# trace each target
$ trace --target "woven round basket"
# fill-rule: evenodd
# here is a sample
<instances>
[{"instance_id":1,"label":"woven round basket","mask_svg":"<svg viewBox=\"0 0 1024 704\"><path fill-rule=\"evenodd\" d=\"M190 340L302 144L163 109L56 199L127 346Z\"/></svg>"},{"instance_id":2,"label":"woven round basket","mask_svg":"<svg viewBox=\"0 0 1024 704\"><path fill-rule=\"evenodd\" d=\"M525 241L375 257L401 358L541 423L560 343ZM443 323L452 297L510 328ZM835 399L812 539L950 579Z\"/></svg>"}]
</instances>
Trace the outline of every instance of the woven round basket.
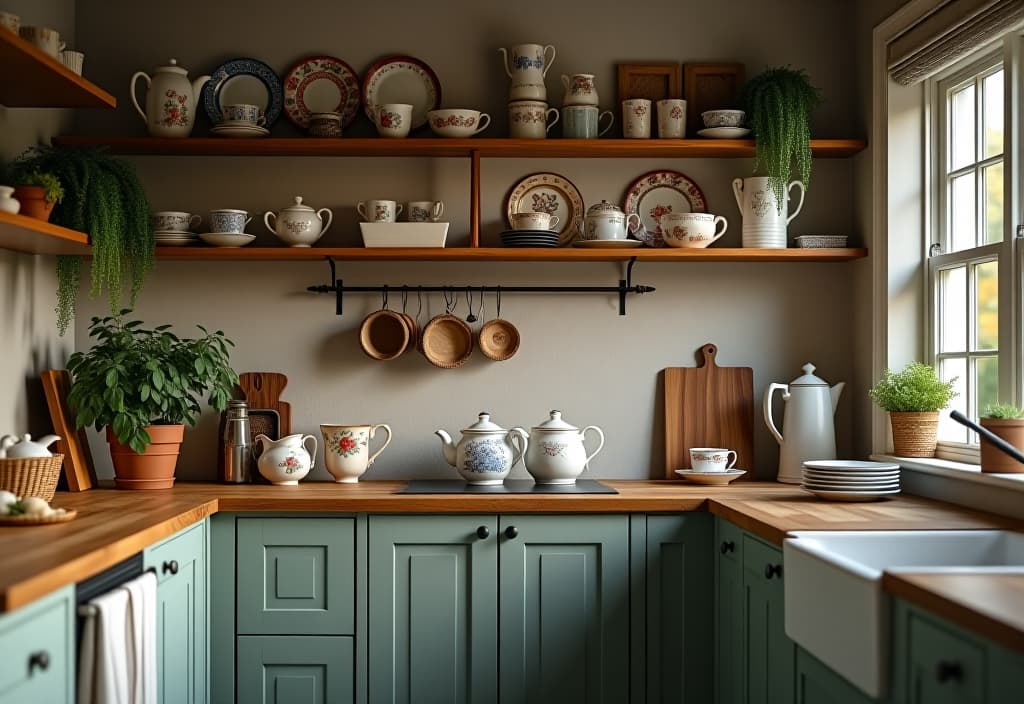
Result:
<instances>
[{"instance_id":1,"label":"woven round basket","mask_svg":"<svg viewBox=\"0 0 1024 704\"><path fill-rule=\"evenodd\" d=\"M478 335L478 345L482 353L491 360L498 361L506 361L516 354L520 345L520 336L516 327L511 323L502 319L493 319L482 326Z\"/></svg>"},{"instance_id":2,"label":"woven round basket","mask_svg":"<svg viewBox=\"0 0 1024 704\"><path fill-rule=\"evenodd\" d=\"M430 363L440 368L449 369L459 367L467 361L473 351L473 336L469 325L460 318L449 314L434 316L425 326L422 333L422 342L423 354Z\"/></svg>"},{"instance_id":3,"label":"woven round basket","mask_svg":"<svg viewBox=\"0 0 1024 704\"><path fill-rule=\"evenodd\" d=\"M937 446L938 412L890 412L894 450L895 456L912 457L933 457Z\"/></svg>"},{"instance_id":4,"label":"woven round basket","mask_svg":"<svg viewBox=\"0 0 1024 704\"><path fill-rule=\"evenodd\" d=\"M40 497L48 502L53 499L61 471L64 455L56 454L50 457L43 457L8 459L0 459L0 489L9 491L20 497L31 496Z\"/></svg>"},{"instance_id":5,"label":"woven round basket","mask_svg":"<svg viewBox=\"0 0 1024 704\"><path fill-rule=\"evenodd\" d=\"M394 359L406 351L410 342L410 330L406 321L400 313L386 309L382 309L371 313L364 319L360 329L360 344L363 351L373 359L384 361Z\"/></svg>"}]
</instances>

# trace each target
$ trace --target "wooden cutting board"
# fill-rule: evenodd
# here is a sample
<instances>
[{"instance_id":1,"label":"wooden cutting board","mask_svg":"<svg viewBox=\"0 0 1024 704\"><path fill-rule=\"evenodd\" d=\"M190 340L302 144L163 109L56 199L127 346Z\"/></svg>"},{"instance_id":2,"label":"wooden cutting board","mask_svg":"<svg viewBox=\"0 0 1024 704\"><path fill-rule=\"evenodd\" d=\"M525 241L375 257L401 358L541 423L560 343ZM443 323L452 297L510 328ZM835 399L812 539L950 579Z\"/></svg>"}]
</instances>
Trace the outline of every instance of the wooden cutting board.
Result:
<instances>
[{"instance_id":1,"label":"wooden cutting board","mask_svg":"<svg viewBox=\"0 0 1024 704\"><path fill-rule=\"evenodd\" d=\"M281 401L280 397L288 383L287 376L281 373L265 372L246 372L239 375L239 385L244 394L247 405L250 409L268 409L277 411L279 418L279 432L281 437L291 434L291 408L289 403Z\"/></svg>"},{"instance_id":2,"label":"wooden cutting board","mask_svg":"<svg viewBox=\"0 0 1024 704\"><path fill-rule=\"evenodd\" d=\"M74 413L68 405L67 398L71 384L71 378L67 370L45 370L40 374L55 434L62 439L58 441L55 451L64 455L64 471L69 491L75 492L88 490L97 485L97 478L85 430L76 428Z\"/></svg>"},{"instance_id":3,"label":"wooden cutting board","mask_svg":"<svg viewBox=\"0 0 1024 704\"><path fill-rule=\"evenodd\" d=\"M698 351L704 365L696 367L672 367L664 369L664 398L666 466L665 478L679 479L673 470L690 468L689 449L693 447L720 447L735 450L738 456L735 467L749 471L742 479L752 479L754 406L753 401L753 373L751 367L721 367L716 364L717 346L709 342Z\"/></svg>"}]
</instances>

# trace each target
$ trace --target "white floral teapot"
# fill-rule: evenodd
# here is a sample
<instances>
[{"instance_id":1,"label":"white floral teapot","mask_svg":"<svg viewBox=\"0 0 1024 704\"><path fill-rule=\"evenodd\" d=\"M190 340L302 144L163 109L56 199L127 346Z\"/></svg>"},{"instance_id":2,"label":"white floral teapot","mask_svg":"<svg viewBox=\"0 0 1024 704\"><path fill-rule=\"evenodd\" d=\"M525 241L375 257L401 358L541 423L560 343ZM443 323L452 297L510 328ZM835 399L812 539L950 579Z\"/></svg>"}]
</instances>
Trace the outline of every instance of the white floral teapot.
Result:
<instances>
[{"instance_id":1,"label":"white floral teapot","mask_svg":"<svg viewBox=\"0 0 1024 704\"><path fill-rule=\"evenodd\" d=\"M604 442L604 433L596 426L587 426L581 430L563 421L559 410L552 410L549 420L531 428L532 433L528 435L530 443L524 459L527 470L538 484L572 484L587 467L590 460L602 449ZM594 430L599 436L598 447L588 456L583 443L587 430ZM525 434L523 428L513 428L521 431Z\"/></svg>"},{"instance_id":2,"label":"white floral teapot","mask_svg":"<svg viewBox=\"0 0 1024 704\"><path fill-rule=\"evenodd\" d=\"M260 433L254 440L254 446L261 445L262 449L258 459L258 467L262 476L275 485L295 485L308 474L312 467L317 450L317 440L313 435L292 434L275 441ZM307 449L306 440L312 440L313 444L312 454Z\"/></svg>"},{"instance_id":3,"label":"white floral teapot","mask_svg":"<svg viewBox=\"0 0 1024 704\"><path fill-rule=\"evenodd\" d=\"M193 128L199 95L204 85L212 78L208 75L202 75L190 81L187 76L187 70L178 65L173 57L167 65L158 67L154 70L152 77L144 72L137 72L132 76L130 91L133 105L147 126L150 136L159 137L185 138L189 136ZM136 85L139 78L144 79L148 87L145 100L146 110L142 109L136 97Z\"/></svg>"},{"instance_id":4,"label":"white floral teapot","mask_svg":"<svg viewBox=\"0 0 1024 704\"><path fill-rule=\"evenodd\" d=\"M59 435L47 435L33 442L30 434L24 434L19 437L11 435L6 435L0 438L0 459L8 459L42 457L50 457L53 455L48 448L51 444L61 439Z\"/></svg>"},{"instance_id":5,"label":"white floral teapot","mask_svg":"<svg viewBox=\"0 0 1024 704\"><path fill-rule=\"evenodd\" d=\"M447 462L453 466L468 483L479 485L500 485L527 450L528 442L526 432L519 428L507 430L490 421L490 415L484 412L479 414L477 422L462 430L462 437L457 445L446 431L438 429L435 434L442 439L442 451ZM518 448L514 442L515 437L519 439Z\"/></svg>"},{"instance_id":6,"label":"white floral teapot","mask_svg":"<svg viewBox=\"0 0 1024 704\"><path fill-rule=\"evenodd\" d=\"M317 241L329 229L334 214L327 207L316 210L304 204L302 196L295 196L293 205L283 208L276 214L272 211L267 211L264 216L264 221L267 228L288 245L292 247L309 247ZM326 224L324 220L324 212L326 216Z\"/></svg>"}]
</instances>

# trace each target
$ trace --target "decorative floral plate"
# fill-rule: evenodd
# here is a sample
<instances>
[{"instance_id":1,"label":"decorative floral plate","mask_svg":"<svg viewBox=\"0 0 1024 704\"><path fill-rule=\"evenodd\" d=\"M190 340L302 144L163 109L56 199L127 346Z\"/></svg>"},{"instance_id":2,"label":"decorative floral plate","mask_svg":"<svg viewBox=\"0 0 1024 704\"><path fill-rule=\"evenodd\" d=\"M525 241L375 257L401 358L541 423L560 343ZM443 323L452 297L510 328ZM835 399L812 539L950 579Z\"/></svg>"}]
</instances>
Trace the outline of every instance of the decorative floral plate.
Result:
<instances>
[{"instance_id":1,"label":"decorative floral plate","mask_svg":"<svg viewBox=\"0 0 1024 704\"><path fill-rule=\"evenodd\" d=\"M311 113L333 112L340 113L343 127L348 127L358 114L360 103L360 84L358 76L349 64L338 58L327 56L317 56L304 59L290 69L283 81L284 111L289 120L303 129L308 128Z\"/></svg>"},{"instance_id":2,"label":"decorative floral plate","mask_svg":"<svg viewBox=\"0 0 1024 704\"><path fill-rule=\"evenodd\" d=\"M645 174L635 181L626 192L624 211L628 214L639 213L643 226L631 234L651 247L665 247L658 219L668 212L707 212L707 205L702 191L690 178L680 172L668 170L660 170Z\"/></svg>"},{"instance_id":3,"label":"decorative floral plate","mask_svg":"<svg viewBox=\"0 0 1024 704\"><path fill-rule=\"evenodd\" d=\"M204 86L201 93L203 105L210 120L215 125L221 122L223 105L240 103L255 104L264 110L267 129L280 117L283 101L283 92L281 80L269 66L261 61L249 58L239 58L228 61L220 66L211 74L211 78Z\"/></svg>"},{"instance_id":4,"label":"decorative floral plate","mask_svg":"<svg viewBox=\"0 0 1024 704\"><path fill-rule=\"evenodd\" d=\"M362 98L366 115L372 119L372 109L374 105L393 103L413 104L411 129L416 129L426 124L428 111L438 109L441 104L441 89L439 81L433 70L425 63L413 57L407 56L392 56L377 62L366 73L362 88Z\"/></svg>"},{"instance_id":5,"label":"decorative floral plate","mask_svg":"<svg viewBox=\"0 0 1024 704\"><path fill-rule=\"evenodd\" d=\"M584 208L582 196L574 184L564 177L553 173L538 173L527 177L515 185L507 200L506 216L511 227L511 214L525 212L545 212L558 217L559 246L567 246L578 234L583 220Z\"/></svg>"}]
</instances>

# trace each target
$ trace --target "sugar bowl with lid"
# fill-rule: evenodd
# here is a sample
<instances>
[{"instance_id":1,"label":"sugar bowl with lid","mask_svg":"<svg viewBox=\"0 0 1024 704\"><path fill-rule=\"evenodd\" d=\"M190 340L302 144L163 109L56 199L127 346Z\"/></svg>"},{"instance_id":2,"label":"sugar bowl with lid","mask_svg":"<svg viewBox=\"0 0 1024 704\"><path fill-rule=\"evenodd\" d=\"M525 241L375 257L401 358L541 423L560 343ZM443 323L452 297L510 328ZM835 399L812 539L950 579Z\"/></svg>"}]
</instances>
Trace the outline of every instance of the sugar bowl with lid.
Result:
<instances>
[{"instance_id":1,"label":"sugar bowl with lid","mask_svg":"<svg viewBox=\"0 0 1024 704\"><path fill-rule=\"evenodd\" d=\"M591 206L584 217L583 228L581 235L581 240L626 240L628 233L628 226L633 223L633 230L639 228L641 221L638 214L632 213L627 216L619 207L603 199L600 203Z\"/></svg>"},{"instance_id":2,"label":"sugar bowl with lid","mask_svg":"<svg viewBox=\"0 0 1024 704\"><path fill-rule=\"evenodd\" d=\"M562 420L560 411L554 410L549 413L549 419L533 427L528 435L522 428L512 428L525 434L529 442L524 457L526 468L537 484L573 484L581 473L586 470L589 462L602 449L605 437L602 430L596 426L590 426L580 429ZM584 439L587 431L593 431L598 435L599 441L597 447L592 453L588 454L584 446Z\"/></svg>"},{"instance_id":3,"label":"sugar bowl with lid","mask_svg":"<svg viewBox=\"0 0 1024 704\"><path fill-rule=\"evenodd\" d=\"M295 196L293 205L283 208L277 214L272 211L265 212L264 219L266 227L278 237L290 246L295 247L309 247L319 239L330 227L333 216L332 211L326 207L316 210L304 204L302 196ZM322 213L326 213L326 224L323 218Z\"/></svg>"}]
</instances>

